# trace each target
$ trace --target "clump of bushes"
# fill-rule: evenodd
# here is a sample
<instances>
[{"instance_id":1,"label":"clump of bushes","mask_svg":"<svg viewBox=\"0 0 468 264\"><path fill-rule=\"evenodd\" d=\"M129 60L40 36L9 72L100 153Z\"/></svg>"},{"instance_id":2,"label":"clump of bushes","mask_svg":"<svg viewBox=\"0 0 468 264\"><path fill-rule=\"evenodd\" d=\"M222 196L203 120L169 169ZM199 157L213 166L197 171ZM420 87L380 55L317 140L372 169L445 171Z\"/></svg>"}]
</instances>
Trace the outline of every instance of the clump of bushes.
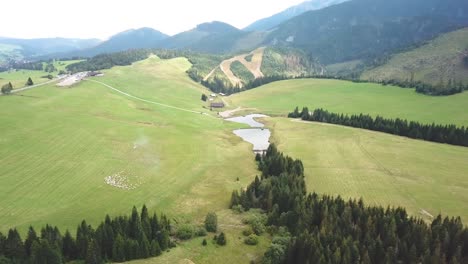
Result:
<instances>
[{"instance_id":1,"label":"clump of bushes","mask_svg":"<svg viewBox=\"0 0 468 264\"><path fill-rule=\"evenodd\" d=\"M258 236L254 234L252 234L250 235L244 239L244 243L248 245L257 245L258 243Z\"/></svg>"},{"instance_id":2,"label":"clump of bushes","mask_svg":"<svg viewBox=\"0 0 468 264\"><path fill-rule=\"evenodd\" d=\"M194 234L194 229L192 225L185 224L187 225L181 225L177 230L176 234L177 238L181 239L182 240L187 240L192 238Z\"/></svg>"},{"instance_id":3,"label":"clump of bushes","mask_svg":"<svg viewBox=\"0 0 468 264\"><path fill-rule=\"evenodd\" d=\"M212 212L211 212L207 214L205 220L205 227L208 232L217 232L217 217L216 213Z\"/></svg>"}]
</instances>

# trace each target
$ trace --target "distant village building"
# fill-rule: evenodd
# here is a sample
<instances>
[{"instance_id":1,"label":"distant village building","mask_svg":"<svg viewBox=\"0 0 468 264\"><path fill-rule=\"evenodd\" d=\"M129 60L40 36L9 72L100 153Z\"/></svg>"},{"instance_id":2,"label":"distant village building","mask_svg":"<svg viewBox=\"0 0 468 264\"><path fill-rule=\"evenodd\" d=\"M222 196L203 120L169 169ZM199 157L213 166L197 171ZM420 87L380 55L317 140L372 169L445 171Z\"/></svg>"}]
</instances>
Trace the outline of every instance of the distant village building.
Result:
<instances>
[{"instance_id":1,"label":"distant village building","mask_svg":"<svg viewBox=\"0 0 468 264\"><path fill-rule=\"evenodd\" d=\"M225 106L223 102L212 102L210 105L211 108L224 108Z\"/></svg>"},{"instance_id":2,"label":"distant village building","mask_svg":"<svg viewBox=\"0 0 468 264\"><path fill-rule=\"evenodd\" d=\"M216 94L212 93L210 96L212 97L216 97Z\"/></svg>"},{"instance_id":3,"label":"distant village building","mask_svg":"<svg viewBox=\"0 0 468 264\"><path fill-rule=\"evenodd\" d=\"M219 95L224 96L226 95L223 93L219 93Z\"/></svg>"}]
</instances>

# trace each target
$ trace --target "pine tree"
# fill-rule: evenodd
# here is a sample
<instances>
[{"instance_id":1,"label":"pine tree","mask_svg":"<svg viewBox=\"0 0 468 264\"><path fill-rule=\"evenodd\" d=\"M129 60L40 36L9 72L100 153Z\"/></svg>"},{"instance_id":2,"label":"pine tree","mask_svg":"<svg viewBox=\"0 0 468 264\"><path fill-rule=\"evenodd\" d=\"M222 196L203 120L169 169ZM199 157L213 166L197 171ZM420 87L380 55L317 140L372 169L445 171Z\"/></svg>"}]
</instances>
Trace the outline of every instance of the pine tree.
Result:
<instances>
[{"instance_id":1,"label":"pine tree","mask_svg":"<svg viewBox=\"0 0 468 264\"><path fill-rule=\"evenodd\" d=\"M31 249L33 242L37 241L38 239L37 235L33 227L31 226L30 226L28 231L28 235L24 243L25 250L26 252L26 256L30 257L31 255Z\"/></svg>"},{"instance_id":2,"label":"pine tree","mask_svg":"<svg viewBox=\"0 0 468 264\"><path fill-rule=\"evenodd\" d=\"M29 77L26 83L26 86L30 86L34 85L34 83L31 78L32 77Z\"/></svg>"},{"instance_id":3,"label":"pine tree","mask_svg":"<svg viewBox=\"0 0 468 264\"><path fill-rule=\"evenodd\" d=\"M119 234L115 240L115 243L113 244L112 259L117 262L123 262L127 260L125 252L126 252L125 248L125 244L124 240L120 234Z\"/></svg>"},{"instance_id":4,"label":"pine tree","mask_svg":"<svg viewBox=\"0 0 468 264\"><path fill-rule=\"evenodd\" d=\"M148 212L146 205L143 205L141 213L141 221L142 229L147 239L151 239L152 237L152 229Z\"/></svg>"},{"instance_id":5,"label":"pine tree","mask_svg":"<svg viewBox=\"0 0 468 264\"><path fill-rule=\"evenodd\" d=\"M154 257L154 256L158 256L162 254L162 252L161 248L159 244L156 240L152 240L150 247L151 248L150 251L150 255Z\"/></svg>"},{"instance_id":6,"label":"pine tree","mask_svg":"<svg viewBox=\"0 0 468 264\"><path fill-rule=\"evenodd\" d=\"M217 230L217 217L216 213L212 212L211 212L207 214L205 218L205 227L208 232L216 232Z\"/></svg>"},{"instance_id":7,"label":"pine tree","mask_svg":"<svg viewBox=\"0 0 468 264\"><path fill-rule=\"evenodd\" d=\"M78 254L75 241L68 230L66 230L63 240L63 245L62 250L65 260L69 260L76 259L76 258Z\"/></svg>"},{"instance_id":8,"label":"pine tree","mask_svg":"<svg viewBox=\"0 0 468 264\"><path fill-rule=\"evenodd\" d=\"M150 244L147 238L146 239L146 235L143 234L143 239L140 241L139 254L138 253L139 258L146 258L150 257Z\"/></svg>"},{"instance_id":9,"label":"pine tree","mask_svg":"<svg viewBox=\"0 0 468 264\"><path fill-rule=\"evenodd\" d=\"M24 249L24 245L18 232L16 229L10 229L8 233L8 235L5 242L4 249L5 255L7 258L19 260L23 259L25 257L26 253Z\"/></svg>"},{"instance_id":10,"label":"pine tree","mask_svg":"<svg viewBox=\"0 0 468 264\"><path fill-rule=\"evenodd\" d=\"M219 236L217 237L216 242L219 245L223 246L227 244L226 236L225 236L224 232L221 232Z\"/></svg>"},{"instance_id":11,"label":"pine tree","mask_svg":"<svg viewBox=\"0 0 468 264\"><path fill-rule=\"evenodd\" d=\"M90 241L89 244L86 254L85 263L88 264L99 264L103 263L100 250L96 240L94 240L94 239Z\"/></svg>"},{"instance_id":12,"label":"pine tree","mask_svg":"<svg viewBox=\"0 0 468 264\"><path fill-rule=\"evenodd\" d=\"M46 239L41 239L41 241L35 240L32 245L31 250L31 262L34 264L59 264L63 263L61 254L59 250L53 248Z\"/></svg>"}]
</instances>

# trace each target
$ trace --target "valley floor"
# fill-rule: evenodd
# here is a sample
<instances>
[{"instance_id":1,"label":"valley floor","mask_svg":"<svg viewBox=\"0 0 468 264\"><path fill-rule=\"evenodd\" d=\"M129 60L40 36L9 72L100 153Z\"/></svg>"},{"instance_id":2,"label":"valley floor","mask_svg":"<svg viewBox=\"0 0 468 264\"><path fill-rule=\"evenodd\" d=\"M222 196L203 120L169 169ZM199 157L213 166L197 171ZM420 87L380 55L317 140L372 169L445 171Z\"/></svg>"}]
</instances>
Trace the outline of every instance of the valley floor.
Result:
<instances>
[{"instance_id":1,"label":"valley floor","mask_svg":"<svg viewBox=\"0 0 468 264\"><path fill-rule=\"evenodd\" d=\"M260 258L270 242L268 235L261 236L259 246L244 246L242 235L243 217L227 209L232 190L246 187L258 173L251 146L231 132L243 125L223 121L200 100L201 93L209 94L208 90L188 78L186 71L191 66L186 58L163 60L153 57L126 67L118 67L105 71L105 76L94 79L100 82L86 81L68 89L47 85L15 95L0 97L4 111L0 117L2 132L0 143L0 227L2 232L15 225L24 235L29 225L39 228L47 223L73 231L83 218L95 226L106 214L117 215L126 213L134 206L147 205L150 211L164 212L176 223L192 222L201 223L208 212L217 211L221 229L228 234L228 247L218 247L211 243L206 247L201 246L201 238L188 241L157 258L137 261L133 263L218 263L223 262L243 263ZM350 198L363 197L366 202L386 206L405 206L412 214L428 220L439 213L462 217L464 222L468 221L468 182L464 174L468 171L468 148L431 143L363 130L315 123L303 123L281 117L265 118L273 134L272 141L285 153L304 162L308 190ZM274 83L225 98L232 109L238 109L240 115L250 111L283 116L297 106L322 107L336 112L369 114L405 118L426 122L468 124L468 93L447 97L428 97L400 88L326 80L293 80ZM185 111L179 111L165 106L177 107Z\"/></svg>"}]
</instances>

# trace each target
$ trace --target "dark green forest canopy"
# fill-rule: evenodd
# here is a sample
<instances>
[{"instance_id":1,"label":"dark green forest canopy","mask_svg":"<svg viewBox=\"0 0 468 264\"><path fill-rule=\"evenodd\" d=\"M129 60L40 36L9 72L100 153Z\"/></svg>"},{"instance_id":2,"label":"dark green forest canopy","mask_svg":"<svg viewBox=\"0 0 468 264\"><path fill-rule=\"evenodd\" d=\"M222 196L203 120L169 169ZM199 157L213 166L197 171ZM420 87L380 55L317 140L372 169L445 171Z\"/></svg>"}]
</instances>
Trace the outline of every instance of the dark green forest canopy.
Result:
<instances>
[{"instance_id":1,"label":"dark green forest canopy","mask_svg":"<svg viewBox=\"0 0 468 264\"><path fill-rule=\"evenodd\" d=\"M459 217L452 218L437 216L429 226L421 219L409 216L404 208L385 208L378 206L366 206L362 199L345 201L341 197L321 196L315 193L306 194L302 162L291 158L278 151L273 143L263 157L257 155L258 167L261 172L261 178L257 177L245 190L233 191L231 201L231 207L241 207L245 209L260 208L266 211L271 230L278 230L274 235L273 242L263 258L266 263L431 263L468 263L468 229L464 227ZM284 232L281 227L286 227L289 232Z\"/></svg>"},{"instance_id":2,"label":"dark green forest canopy","mask_svg":"<svg viewBox=\"0 0 468 264\"><path fill-rule=\"evenodd\" d=\"M6 237L0 232L0 263L61 263L76 260L83 260L87 263L102 263L106 261L122 262L137 259L159 256L164 251L174 245L170 238L171 224L168 218L163 213L159 217L155 214L149 215L147 208L143 206L140 214L134 206L130 216L120 216L113 218L107 215L102 223L95 229L83 220L77 229L75 237L67 230L63 235L57 227L46 225L37 233L31 226L24 242L16 229L10 229Z\"/></svg>"},{"instance_id":3,"label":"dark green forest canopy","mask_svg":"<svg viewBox=\"0 0 468 264\"><path fill-rule=\"evenodd\" d=\"M454 125L422 124L415 121L409 121L402 119L389 119L378 116L374 118L372 116L364 114L350 116L341 114L332 113L322 109L316 109L311 113L306 106L300 111L297 106L293 112L289 113L287 117L294 118L300 118L303 120L335 124L376 131L417 139L441 143L445 143L453 145L468 146L468 130L464 127L458 127Z\"/></svg>"}]
</instances>

